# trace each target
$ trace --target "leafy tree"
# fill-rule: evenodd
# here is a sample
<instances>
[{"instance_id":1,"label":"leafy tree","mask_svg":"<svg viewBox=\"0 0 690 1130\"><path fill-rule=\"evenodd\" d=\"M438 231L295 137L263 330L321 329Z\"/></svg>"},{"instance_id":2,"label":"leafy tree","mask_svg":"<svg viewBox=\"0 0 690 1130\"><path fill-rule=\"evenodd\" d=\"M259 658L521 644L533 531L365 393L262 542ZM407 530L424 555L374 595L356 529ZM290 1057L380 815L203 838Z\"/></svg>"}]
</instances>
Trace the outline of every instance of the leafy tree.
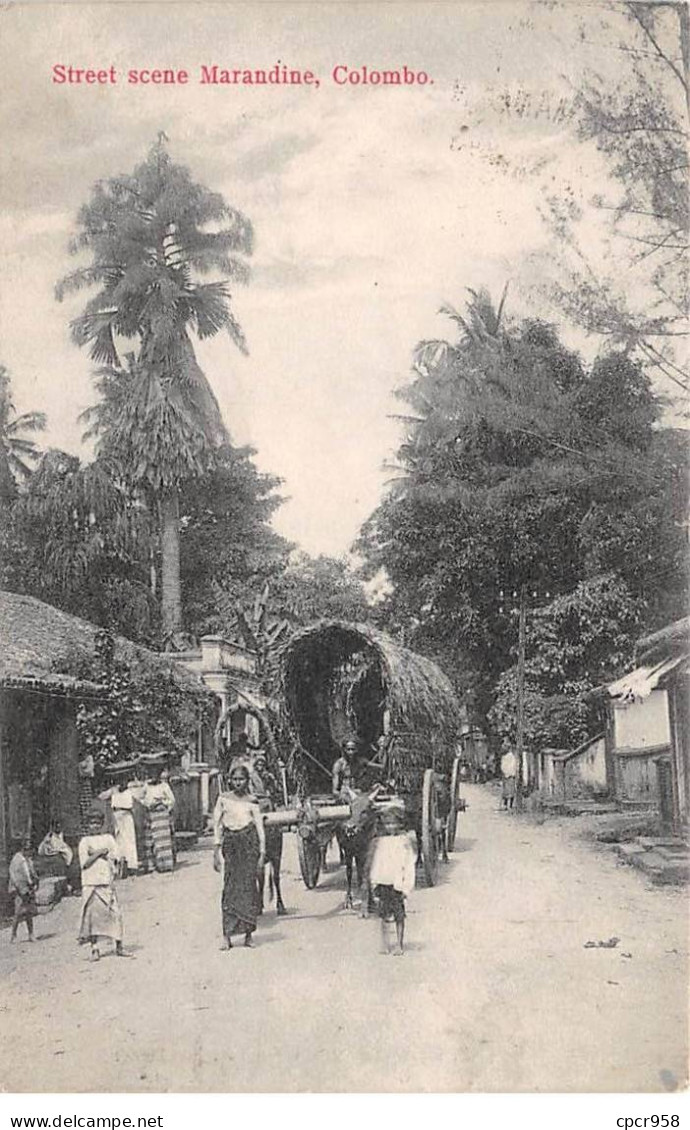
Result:
<instances>
[{"instance_id":1,"label":"leafy tree","mask_svg":"<svg viewBox=\"0 0 690 1130\"><path fill-rule=\"evenodd\" d=\"M5 366L0 365L0 503L9 501L17 496L17 482L23 485L28 481L32 469L30 465L38 459L40 454L33 439L25 434L44 430L46 426L46 415L41 412L31 412L17 415L12 397L10 374Z\"/></svg>"},{"instance_id":2,"label":"leafy tree","mask_svg":"<svg viewBox=\"0 0 690 1130\"><path fill-rule=\"evenodd\" d=\"M611 679L633 661L635 643L643 623L644 608L614 573L580 583L573 591L530 613L526 636L524 735L527 748L573 748L600 728L600 720L589 692ZM494 704L489 715L494 732L499 733L507 744L515 744L517 724L517 668L515 664L502 674L498 682Z\"/></svg>"},{"instance_id":3,"label":"leafy tree","mask_svg":"<svg viewBox=\"0 0 690 1130\"><path fill-rule=\"evenodd\" d=\"M688 294L688 238L690 234L690 212L687 188L688 146L690 140L688 55L690 40L687 5L680 3L642 3L638 0L615 6L603 25L618 56L614 84L610 67L605 74L592 70L587 74L575 99L575 124L581 140L592 140L605 156L620 193L617 199L602 193L592 202L609 215L618 250L626 249L630 270L624 291L613 277L602 277L588 262L579 228L581 214L561 197L548 200L558 233L576 254L577 265L566 283L557 287L557 296L566 311L589 330L609 336L617 345L634 346L662 374L687 392L689 373L674 343L687 336ZM630 297L636 288L637 283L638 301ZM615 265L620 278L620 261Z\"/></svg>"},{"instance_id":4,"label":"leafy tree","mask_svg":"<svg viewBox=\"0 0 690 1130\"><path fill-rule=\"evenodd\" d=\"M95 644L95 657L87 663L78 659L70 663L67 656L61 660L61 670L71 667L72 673L98 683L103 689L103 696L81 704L77 713L77 724L83 748L92 754L99 769L118 761L145 752L155 752L162 750L184 752L194 744L198 725L201 720L208 722L215 709L207 694L182 688L171 672L161 668L160 664L153 665L142 655L125 658L118 654L114 638L108 631L97 633Z\"/></svg>"},{"instance_id":5,"label":"leafy tree","mask_svg":"<svg viewBox=\"0 0 690 1130\"><path fill-rule=\"evenodd\" d=\"M647 624L673 608L679 616L688 590L683 527L687 503L687 450L668 443L667 434L653 429L661 407L641 369L622 353L603 357L587 372L578 357L564 348L551 327L531 320L509 325L485 294L472 292L467 314L446 310L459 330L457 340L423 342L416 348L412 381L400 393L412 411L403 417L407 431L398 452L399 474L388 495L364 527L358 546L370 574L384 568L394 589L386 608L412 645L441 657L464 691L472 691L479 715L488 713L498 678L512 663L516 627L509 614L510 595L526 585L547 600L572 592L582 580L614 569L641 605L648 605ZM672 600L657 599L664 590Z\"/></svg>"},{"instance_id":6,"label":"leafy tree","mask_svg":"<svg viewBox=\"0 0 690 1130\"><path fill-rule=\"evenodd\" d=\"M363 584L346 560L323 555L313 557L301 551L293 555L285 568L270 582L271 605L275 614L284 617L296 627L304 625L319 619L339 619L352 622L361 622L371 619L371 610Z\"/></svg>"},{"instance_id":7,"label":"leafy tree","mask_svg":"<svg viewBox=\"0 0 690 1130\"><path fill-rule=\"evenodd\" d=\"M226 630L227 618L222 609L232 608L252 598L270 578L276 577L285 566L292 546L271 528L269 519L282 502L278 490L282 480L258 471L253 460L254 451L250 448L237 448L227 443L218 450L214 467L203 476L186 482L181 493L181 569L183 597L189 630L196 636Z\"/></svg>"},{"instance_id":8,"label":"leafy tree","mask_svg":"<svg viewBox=\"0 0 690 1130\"><path fill-rule=\"evenodd\" d=\"M566 73L546 88L539 77L528 85L497 90L477 114L470 113L452 145L490 163L493 176L503 174L519 183L530 182L540 191L539 210L553 238L540 265L541 297L554 301L570 320L612 348L635 351L669 392L687 397L688 240L690 220L687 186L690 127L688 106L690 33L688 9L685 3L627 0L604 6L544 5L541 9L542 30L552 35L553 55L567 58ZM560 152L579 145L575 151L586 168L596 148L610 175L594 192L572 164L560 165ZM526 143L515 155L492 142L492 125L512 127L517 122ZM548 130L549 150L532 142L539 126Z\"/></svg>"},{"instance_id":9,"label":"leafy tree","mask_svg":"<svg viewBox=\"0 0 690 1130\"><path fill-rule=\"evenodd\" d=\"M46 451L21 497L14 503L8 523L10 541L6 546L3 581L8 588L29 594L137 640L151 640L157 631L156 611L150 591L148 570L152 540L148 512L131 498L122 485L113 481L98 461L82 467L78 458L56 450Z\"/></svg>"},{"instance_id":10,"label":"leafy tree","mask_svg":"<svg viewBox=\"0 0 690 1130\"><path fill-rule=\"evenodd\" d=\"M249 278L246 257L252 253L253 236L250 221L216 194L193 181L187 169L170 161L163 134L133 173L97 183L77 219L78 233L69 250L88 253L90 262L62 280L57 289L57 298L84 288L98 288L82 313L72 323L73 338L79 346L88 346L92 358L102 365L97 385L101 398L89 418L98 442L98 453L140 493L160 522L162 563L162 611L164 632L169 639L181 628L179 494L182 484L210 468L216 448L228 440L216 399L197 362L190 334L204 340L224 330L242 351L247 346L231 305L230 282L243 283ZM135 342L135 351L122 353L120 342ZM200 281L213 272L221 279Z\"/></svg>"}]
</instances>

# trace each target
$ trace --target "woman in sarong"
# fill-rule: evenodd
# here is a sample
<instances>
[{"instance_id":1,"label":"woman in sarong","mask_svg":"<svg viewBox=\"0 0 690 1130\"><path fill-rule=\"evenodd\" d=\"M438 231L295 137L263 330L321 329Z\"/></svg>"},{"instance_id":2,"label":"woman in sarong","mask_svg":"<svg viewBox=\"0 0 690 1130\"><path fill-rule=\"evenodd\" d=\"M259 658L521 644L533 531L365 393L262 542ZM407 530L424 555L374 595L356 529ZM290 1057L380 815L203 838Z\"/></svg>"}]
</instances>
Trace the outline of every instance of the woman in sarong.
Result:
<instances>
[{"instance_id":1,"label":"woman in sarong","mask_svg":"<svg viewBox=\"0 0 690 1130\"><path fill-rule=\"evenodd\" d=\"M155 783L147 784L141 800L147 809L151 834L153 861L157 872L172 872L174 864L174 854L171 816L175 803L174 795L167 779L167 772L163 771Z\"/></svg>"},{"instance_id":2,"label":"woman in sarong","mask_svg":"<svg viewBox=\"0 0 690 1130\"><path fill-rule=\"evenodd\" d=\"M82 911L78 938L80 942L91 942L91 960L100 960L100 939L111 938L115 944L116 956L126 956L122 948L123 925L122 914L114 887L114 880L118 856L114 836L103 833L104 815L101 811L93 811L89 819L89 834L81 839L79 846L79 857L82 879Z\"/></svg>"},{"instance_id":3,"label":"woman in sarong","mask_svg":"<svg viewBox=\"0 0 690 1130\"><path fill-rule=\"evenodd\" d=\"M256 928L259 909L259 875L264 865L265 855L265 838L263 820L258 804L249 797L249 770L245 764L235 764L230 768L229 791L219 795L213 813L214 844L214 867L219 873L223 867L224 877L221 903L223 932L228 950L232 949L232 937L238 934L244 935L244 946L252 946L252 934Z\"/></svg>"}]
</instances>

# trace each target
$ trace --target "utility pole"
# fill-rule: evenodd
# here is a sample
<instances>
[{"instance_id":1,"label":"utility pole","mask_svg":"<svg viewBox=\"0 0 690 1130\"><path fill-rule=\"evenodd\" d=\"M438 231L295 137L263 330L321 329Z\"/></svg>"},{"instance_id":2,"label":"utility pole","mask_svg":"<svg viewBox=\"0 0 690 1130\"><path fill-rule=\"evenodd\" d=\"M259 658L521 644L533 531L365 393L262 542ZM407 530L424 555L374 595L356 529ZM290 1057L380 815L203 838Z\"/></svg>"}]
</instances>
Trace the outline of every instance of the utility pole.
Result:
<instances>
[{"instance_id":1,"label":"utility pole","mask_svg":"<svg viewBox=\"0 0 690 1130\"><path fill-rule=\"evenodd\" d=\"M521 587L519 617L518 663L517 680L517 742L516 757L517 761L516 776L516 808L518 812L522 810L523 794L523 767L524 723L525 673L526 604L526 587L524 583Z\"/></svg>"}]
</instances>

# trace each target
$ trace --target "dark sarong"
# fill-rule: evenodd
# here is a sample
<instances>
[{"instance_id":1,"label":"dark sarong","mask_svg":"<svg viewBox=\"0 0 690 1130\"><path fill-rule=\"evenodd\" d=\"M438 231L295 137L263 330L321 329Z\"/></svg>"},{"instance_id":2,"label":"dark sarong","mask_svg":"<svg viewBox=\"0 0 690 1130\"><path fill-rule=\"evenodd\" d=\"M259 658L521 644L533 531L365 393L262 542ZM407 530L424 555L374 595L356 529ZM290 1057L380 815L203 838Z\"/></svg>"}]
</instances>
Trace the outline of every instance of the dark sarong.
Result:
<instances>
[{"instance_id":1,"label":"dark sarong","mask_svg":"<svg viewBox=\"0 0 690 1130\"><path fill-rule=\"evenodd\" d=\"M257 870L260 852L258 834L253 823L238 831L223 829L222 851L224 862L224 878L221 904L223 933L227 939L236 934L250 934L256 929L259 906L259 891Z\"/></svg>"},{"instance_id":2,"label":"dark sarong","mask_svg":"<svg viewBox=\"0 0 690 1130\"><path fill-rule=\"evenodd\" d=\"M405 903L403 894L391 885L380 885L376 886L374 893L379 900L379 913L381 918L385 921L393 921L397 922L404 921L405 917Z\"/></svg>"},{"instance_id":3,"label":"dark sarong","mask_svg":"<svg viewBox=\"0 0 690 1130\"><path fill-rule=\"evenodd\" d=\"M39 915L35 897L35 889L23 893L15 892L15 901L14 908L15 916L18 921L27 921Z\"/></svg>"}]
</instances>

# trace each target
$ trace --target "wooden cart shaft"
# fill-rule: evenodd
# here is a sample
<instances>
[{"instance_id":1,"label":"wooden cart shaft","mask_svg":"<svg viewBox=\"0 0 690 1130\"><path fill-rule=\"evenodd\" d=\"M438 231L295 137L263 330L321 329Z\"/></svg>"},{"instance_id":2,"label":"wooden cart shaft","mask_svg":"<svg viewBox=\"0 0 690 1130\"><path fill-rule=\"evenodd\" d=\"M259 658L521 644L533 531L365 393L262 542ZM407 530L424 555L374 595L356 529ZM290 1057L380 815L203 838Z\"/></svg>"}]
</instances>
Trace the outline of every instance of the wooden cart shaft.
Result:
<instances>
[{"instance_id":1,"label":"wooden cart shaft","mask_svg":"<svg viewBox=\"0 0 690 1130\"><path fill-rule=\"evenodd\" d=\"M320 807L314 806L311 811L316 821L317 826L332 823L346 823L352 816L350 805L345 804ZM305 819L305 810L300 808L288 808L263 814L264 823L266 827L272 827L287 828L298 824Z\"/></svg>"}]
</instances>

